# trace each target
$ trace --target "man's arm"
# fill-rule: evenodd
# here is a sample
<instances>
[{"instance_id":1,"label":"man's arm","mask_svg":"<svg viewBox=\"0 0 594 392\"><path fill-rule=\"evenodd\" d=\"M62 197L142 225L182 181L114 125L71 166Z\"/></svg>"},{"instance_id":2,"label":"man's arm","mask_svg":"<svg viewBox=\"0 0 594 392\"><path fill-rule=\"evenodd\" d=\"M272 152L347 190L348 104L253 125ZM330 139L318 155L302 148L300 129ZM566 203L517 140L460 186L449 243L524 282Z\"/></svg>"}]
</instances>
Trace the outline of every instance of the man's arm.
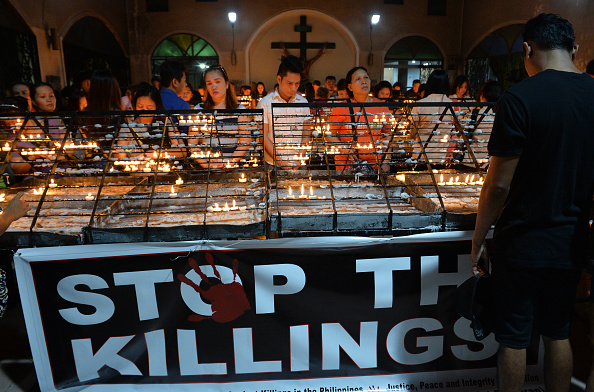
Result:
<instances>
[{"instance_id":1,"label":"man's arm","mask_svg":"<svg viewBox=\"0 0 594 392\"><path fill-rule=\"evenodd\" d=\"M520 157L499 157L493 156L491 159L488 172L480 194L478 210L472 243L471 262L471 270L474 275L480 273L478 263L485 250L484 244L485 238L492 225L498 217L503 207L509 193L511 183Z\"/></svg>"}]
</instances>

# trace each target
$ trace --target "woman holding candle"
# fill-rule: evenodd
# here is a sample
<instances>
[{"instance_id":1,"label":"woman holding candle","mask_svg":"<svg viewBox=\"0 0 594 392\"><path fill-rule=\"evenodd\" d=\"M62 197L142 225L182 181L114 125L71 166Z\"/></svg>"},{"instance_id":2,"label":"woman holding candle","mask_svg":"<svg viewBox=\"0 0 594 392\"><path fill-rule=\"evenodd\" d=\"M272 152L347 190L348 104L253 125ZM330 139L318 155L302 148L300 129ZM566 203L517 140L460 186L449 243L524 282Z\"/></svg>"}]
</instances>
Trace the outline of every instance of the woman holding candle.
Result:
<instances>
[{"instance_id":1,"label":"woman holding candle","mask_svg":"<svg viewBox=\"0 0 594 392\"><path fill-rule=\"evenodd\" d=\"M204 135L200 135L198 143L207 145L208 150L212 156L215 152L219 152L221 157L214 159L197 159L201 167L217 170L232 167L247 153L250 140L249 133L242 124L247 123L247 117L243 116L238 117L234 114L224 114L218 113L212 127L203 128ZM194 109L206 109L210 110L221 109L246 109L243 105L239 104L234 91L231 87L226 71L222 66L216 65L207 69L204 74L206 89L205 96L202 103L198 104ZM190 135L199 133L193 130ZM238 143L245 143L239 147Z\"/></svg>"},{"instance_id":2,"label":"woman holding candle","mask_svg":"<svg viewBox=\"0 0 594 392\"><path fill-rule=\"evenodd\" d=\"M389 123L385 120L385 116L390 116L389 108L382 106L368 106L364 104L384 102L369 95L371 83L367 70L363 67L355 67L348 72L346 77L349 102L359 104L353 107L338 107L333 109L331 117L332 121L331 128L332 132L335 136L326 137L326 141L339 146L340 153L335 155L336 170L355 169L353 170L370 169L377 170L378 164L382 164L384 160L379 148L383 146L382 141L390 130Z\"/></svg>"}]
</instances>

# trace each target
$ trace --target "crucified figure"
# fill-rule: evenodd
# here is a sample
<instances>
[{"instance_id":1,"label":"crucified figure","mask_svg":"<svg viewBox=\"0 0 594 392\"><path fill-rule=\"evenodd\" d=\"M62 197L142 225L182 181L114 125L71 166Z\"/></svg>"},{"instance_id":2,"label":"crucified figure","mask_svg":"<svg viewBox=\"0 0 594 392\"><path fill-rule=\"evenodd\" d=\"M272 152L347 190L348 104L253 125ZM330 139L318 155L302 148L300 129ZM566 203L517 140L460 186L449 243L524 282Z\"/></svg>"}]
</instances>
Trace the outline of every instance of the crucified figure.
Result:
<instances>
[{"instance_id":1,"label":"crucified figure","mask_svg":"<svg viewBox=\"0 0 594 392\"><path fill-rule=\"evenodd\" d=\"M302 64L303 70L301 73L301 82L308 81L309 79L309 71L313 63L321 57L325 53L327 46L328 42L325 42L320 50L317 55L307 61L304 57L299 57ZM289 53L286 48L283 42L280 42L280 47L282 51L282 56L285 57L289 55Z\"/></svg>"}]
</instances>

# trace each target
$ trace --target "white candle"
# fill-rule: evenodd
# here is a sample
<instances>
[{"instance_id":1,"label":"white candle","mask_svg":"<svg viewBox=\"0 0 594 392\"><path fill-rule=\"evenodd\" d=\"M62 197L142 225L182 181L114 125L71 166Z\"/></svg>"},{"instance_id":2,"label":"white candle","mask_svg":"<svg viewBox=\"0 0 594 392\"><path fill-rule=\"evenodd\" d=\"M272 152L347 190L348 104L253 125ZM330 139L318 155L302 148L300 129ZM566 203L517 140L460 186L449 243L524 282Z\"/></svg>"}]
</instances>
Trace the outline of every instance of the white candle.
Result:
<instances>
[{"instance_id":1,"label":"white candle","mask_svg":"<svg viewBox=\"0 0 594 392\"><path fill-rule=\"evenodd\" d=\"M54 179L51 179L51 181L49 185L50 188L54 188L57 187L57 184L55 184Z\"/></svg>"},{"instance_id":2,"label":"white candle","mask_svg":"<svg viewBox=\"0 0 594 392\"><path fill-rule=\"evenodd\" d=\"M223 208L221 209L225 212L231 211L230 210L230 209L227 202L225 202L225 204Z\"/></svg>"},{"instance_id":3,"label":"white candle","mask_svg":"<svg viewBox=\"0 0 594 392\"><path fill-rule=\"evenodd\" d=\"M310 186L310 194L309 198L312 199L318 198L313 194L313 188L314 187Z\"/></svg>"},{"instance_id":4,"label":"white candle","mask_svg":"<svg viewBox=\"0 0 594 392\"><path fill-rule=\"evenodd\" d=\"M171 193L168 195L171 197L176 197L177 195L177 194L174 189L174 186L171 186Z\"/></svg>"},{"instance_id":5,"label":"white candle","mask_svg":"<svg viewBox=\"0 0 594 392\"><path fill-rule=\"evenodd\" d=\"M175 185L179 185L183 184L183 180L180 178L178 178L175 183L177 184Z\"/></svg>"},{"instance_id":6,"label":"white candle","mask_svg":"<svg viewBox=\"0 0 594 392\"><path fill-rule=\"evenodd\" d=\"M290 186L288 189L288 195L285 197L289 199L294 199L294 195L292 193L292 189Z\"/></svg>"},{"instance_id":7,"label":"white candle","mask_svg":"<svg viewBox=\"0 0 594 392\"><path fill-rule=\"evenodd\" d=\"M4 202L5 200L5 194L3 193L1 194L0 195L0 202Z\"/></svg>"},{"instance_id":8,"label":"white candle","mask_svg":"<svg viewBox=\"0 0 594 392\"><path fill-rule=\"evenodd\" d=\"M85 195L85 199L88 201L90 201L94 200L94 197L90 191L86 197Z\"/></svg>"},{"instance_id":9,"label":"white candle","mask_svg":"<svg viewBox=\"0 0 594 392\"><path fill-rule=\"evenodd\" d=\"M2 151L10 151L11 148L9 143L7 142L4 146L3 148L2 146Z\"/></svg>"},{"instance_id":10,"label":"white candle","mask_svg":"<svg viewBox=\"0 0 594 392\"><path fill-rule=\"evenodd\" d=\"M214 207L213 205L213 210L214 212L218 212L222 211L222 208L218 206L220 205L217 203L215 203Z\"/></svg>"},{"instance_id":11,"label":"white candle","mask_svg":"<svg viewBox=\"0 0 594 392\"><path fill-rule=\"evenodd\" d=\"M232 205L231 209L232 211L237 210L240 208L236 206L236 201L234 198L232 201Z\"/></svg>"},{"instance_id":12,"label":"white candle","mask_svg":"<svg viewBox=\"0 0 594 392\"><path fill-rule=\"evenodd\" d=\"M241 183L245 183L247 180L245 177L244 173L242 173L241 176L241 178L239 178L239 182Z\"/></svg>"},{"instance_id":13,"label":"white candle","mask_svg":"<svg viewBox=\"0 0 594 392\"><path fill-rule=\"evenodd\" d=\"M187 124L187 120L184 119L183 116L181 116L179 122L179 124Z\"/></svg>"},{"instance_id":14,"label":"white candle","mask_svg":"<svg viewBox=\"0 0 594 392\"><path fill-rule=\"evenodd\" d=\"M304 185L302 184L300 193L301 193L299 197L300 199L304 199L308 198L308 196L304 194Z\"/></svg>"}]
</instances>

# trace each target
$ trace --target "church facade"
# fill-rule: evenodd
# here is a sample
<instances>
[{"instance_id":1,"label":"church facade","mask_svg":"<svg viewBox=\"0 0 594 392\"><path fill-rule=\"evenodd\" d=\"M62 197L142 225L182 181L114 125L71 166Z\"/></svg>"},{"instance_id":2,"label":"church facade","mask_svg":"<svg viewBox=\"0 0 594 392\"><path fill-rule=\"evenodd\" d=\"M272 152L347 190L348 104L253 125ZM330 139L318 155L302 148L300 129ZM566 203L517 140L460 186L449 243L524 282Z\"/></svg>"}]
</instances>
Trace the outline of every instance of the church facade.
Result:
<instances>
[{"instance_id":1,"label":"church facade","mask_svg":"<svg viewBox=\"0 0 594 392\"><path fill-rule=\"evenodd\" d=\"M125 85L150 80L160 61L170 58L182 58L188 66L194 84L199 83L200 70L216 61L225 67L231 79L237 84L263 81L269 90L275 82L276 69L284 48L288 53L303 57L307 61L321 54L310 66L309 80L323 80L328 74L343 78L348 70L357 65L366 66L374 80L390 79L407 83L424 68L441 67L448 70L452 76L468 72L469 59L476 57L480 48L486 57L517 51L518 29L511 35L505 28L509 26L520 26L533 16L542 12L558 13L572 22L576 32L576 42L581 46L575 63L582 70L594 56L594 29L586 15L594 15L594 2L586 0L539 0L523 2L507 0L376 0L363 2L354 0L332 1L297 0L279 1L124 0L3 0L5 7L28 28L30 36L35 39L39 70L36 82L50 80L64 88L79 69L104 60ZM0 29L11 29L10 22L0 19ZM228 18L228 12L236 12L237 20L232 24ZM372 25L370 17L375 14L380 15L379 23ZM489 41L498 30L504 33ZM20 56L17 52L5 56Z\"/></svg>"}]
</instances>

